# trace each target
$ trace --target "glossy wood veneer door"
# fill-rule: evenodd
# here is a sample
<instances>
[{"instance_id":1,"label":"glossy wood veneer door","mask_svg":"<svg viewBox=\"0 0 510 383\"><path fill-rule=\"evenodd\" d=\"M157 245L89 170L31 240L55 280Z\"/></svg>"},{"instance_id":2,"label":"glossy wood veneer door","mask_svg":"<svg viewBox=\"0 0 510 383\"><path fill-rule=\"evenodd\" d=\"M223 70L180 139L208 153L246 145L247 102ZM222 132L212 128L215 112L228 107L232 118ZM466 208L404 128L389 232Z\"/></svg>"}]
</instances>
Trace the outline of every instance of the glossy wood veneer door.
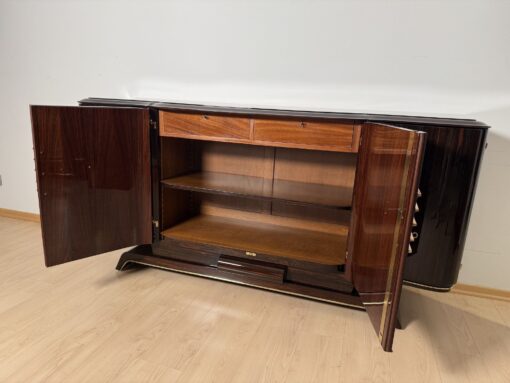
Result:
<instances>
[{"instance_id":1,"label":"glossy wood veneer door","mask_svg":"<svg viewBox=\"0 0 510 383\"><path fill-rule=\"evenodd\" d=\"M31 106L31 112L42 229L46 266L50 266L133 245L151 243L151 203L149 125L149 115L147 109Z\"/></svg>"},{"instance_id":2,"label":"glossy wood veneer door","mask_svg":"<svg viewBox=\"0 0 510 383\"><path fill-rule=\"evenodd\" d=\"M417 184L420 172L426 134L379 124L365 124L362 129L362 144L360 148L354 193L351 228L348 246L347 273L360 296L385 351L391 351L402 282L403 267L406 258L417 190Z\"/></svg>"}]
</instances>

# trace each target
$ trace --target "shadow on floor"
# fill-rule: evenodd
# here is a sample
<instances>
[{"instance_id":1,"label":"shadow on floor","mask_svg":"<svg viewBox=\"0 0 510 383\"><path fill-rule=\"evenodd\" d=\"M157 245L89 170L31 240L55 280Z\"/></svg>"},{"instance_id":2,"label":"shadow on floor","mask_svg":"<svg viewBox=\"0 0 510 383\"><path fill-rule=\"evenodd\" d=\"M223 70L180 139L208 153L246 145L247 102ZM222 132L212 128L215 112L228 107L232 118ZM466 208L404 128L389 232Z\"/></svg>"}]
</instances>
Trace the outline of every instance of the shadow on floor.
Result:
<instances>
[{"instance_id":1,"label":"shadow on floor","mask_svg":"<svg viewBox=\"0 0 510 383\"><path fill-rule=\"evenodd\" d=\"M467 370L485 369L488 364L483 361L492 360L490 365L494 365L494 361L501 361L501 374L510 381L510 369L505 361L510 351L510 327L506 325L503 317L504 313L499 311L494 301L474 298L466 298L450 293L426 293L409 288L405 288L402 292L402 297L400 309L400 318L404 331L419 332L417 339L423 340L436 354L436 358L442 367L452 372Z\"/></svg>"}]
</instances>

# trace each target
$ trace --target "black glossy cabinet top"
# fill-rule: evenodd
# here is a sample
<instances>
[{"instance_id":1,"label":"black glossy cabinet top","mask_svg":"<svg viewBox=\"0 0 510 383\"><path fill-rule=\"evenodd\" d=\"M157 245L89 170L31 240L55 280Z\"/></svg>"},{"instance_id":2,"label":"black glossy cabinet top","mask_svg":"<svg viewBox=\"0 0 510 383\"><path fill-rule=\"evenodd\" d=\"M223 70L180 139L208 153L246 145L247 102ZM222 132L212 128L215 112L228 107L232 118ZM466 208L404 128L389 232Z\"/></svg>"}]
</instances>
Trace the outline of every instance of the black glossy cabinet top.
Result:
<instances>
[{"instance_id":1,"label":"black glossy cabinet top","mask_svg":"<svg viewBox=\"0 0 510 383\"><path fill-rule=\"evenodd\" d=\"M440 126L474 128L489 128L486 124L473 119L465 119L434 117L423 117L399 115L359 113L348 113L316 111L288 110L255 108L218 106L151 101L122 99L96 98L86 98L79 101L79 105L86 106L143 107L167 110L196 112L199 113L213 113L238 115L284 117L289 118L303 118L333 120L353 120L377 122L423 124Z\"/></svg>"}]
</instances>

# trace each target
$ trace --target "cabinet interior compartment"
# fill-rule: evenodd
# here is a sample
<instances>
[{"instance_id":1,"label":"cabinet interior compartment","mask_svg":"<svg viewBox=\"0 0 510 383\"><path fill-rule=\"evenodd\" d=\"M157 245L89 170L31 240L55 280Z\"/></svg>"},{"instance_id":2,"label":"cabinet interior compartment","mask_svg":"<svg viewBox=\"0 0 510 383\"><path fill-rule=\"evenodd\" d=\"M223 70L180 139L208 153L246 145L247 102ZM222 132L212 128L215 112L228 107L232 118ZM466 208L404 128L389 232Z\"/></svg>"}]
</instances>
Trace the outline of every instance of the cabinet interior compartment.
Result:
<instances>
[{"instance_id":1,"label":"cabinet interior compartment","mask_svg":"<svg viewBox=\"0 0 510 383\"><path fill-rule=\"evenodd\" d=\"M238 250L248 255L260 254L328 265L340 265L344 263L357 158L356 154L270 147L172 138L161 138L161 233L164 238Z\"/></svg>"}]
</instances>

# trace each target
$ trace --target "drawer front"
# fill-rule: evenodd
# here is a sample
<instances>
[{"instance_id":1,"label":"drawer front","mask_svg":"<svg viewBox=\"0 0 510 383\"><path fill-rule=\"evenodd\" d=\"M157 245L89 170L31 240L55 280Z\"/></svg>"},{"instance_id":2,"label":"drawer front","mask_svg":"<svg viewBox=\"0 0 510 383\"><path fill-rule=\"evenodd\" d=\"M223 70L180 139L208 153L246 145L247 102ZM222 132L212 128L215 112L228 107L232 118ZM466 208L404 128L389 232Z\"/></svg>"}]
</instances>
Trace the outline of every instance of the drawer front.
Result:
<instances>
[{"instance_id":1,"label":"drawer front","mask_svg":"<svg viewBox=\"0 0 510 383\"><path fill-rule=\"evenodd\" d=\"M254 125L254 140L258 143L265 142L275 146L282 146L323 150L357 152L359 140L360 128L351 123L332 123L291 121L277 120L255 119L253 123Z\"/></svg>"},{"instance_id":2,"label":"drawer front","mask_svg":"<svg viewBox=\"0 0 510 383\"><path fill-rule=\"evenodd\" d=\"M198 114L180 113L160 111L159 117L160 119L160 135L164 136L199 139L215 140L238 142L242 142L250 139L250 120L247 118L229 117L203 114Z\"/></svg>"},{"instance_id":3,"label":"drawer front","mask_svg":"<svg viewBox=\"0 0 510 383\"><path fill-rule=\"evenodd\" d=\"M265 262L261 262L225 255L221 255L218 260L217 264L217 268L225 271L249 278L264 280L274 283L280 284L284 284L285 267L275 264Z\"/></svg>"}]
</instances>

